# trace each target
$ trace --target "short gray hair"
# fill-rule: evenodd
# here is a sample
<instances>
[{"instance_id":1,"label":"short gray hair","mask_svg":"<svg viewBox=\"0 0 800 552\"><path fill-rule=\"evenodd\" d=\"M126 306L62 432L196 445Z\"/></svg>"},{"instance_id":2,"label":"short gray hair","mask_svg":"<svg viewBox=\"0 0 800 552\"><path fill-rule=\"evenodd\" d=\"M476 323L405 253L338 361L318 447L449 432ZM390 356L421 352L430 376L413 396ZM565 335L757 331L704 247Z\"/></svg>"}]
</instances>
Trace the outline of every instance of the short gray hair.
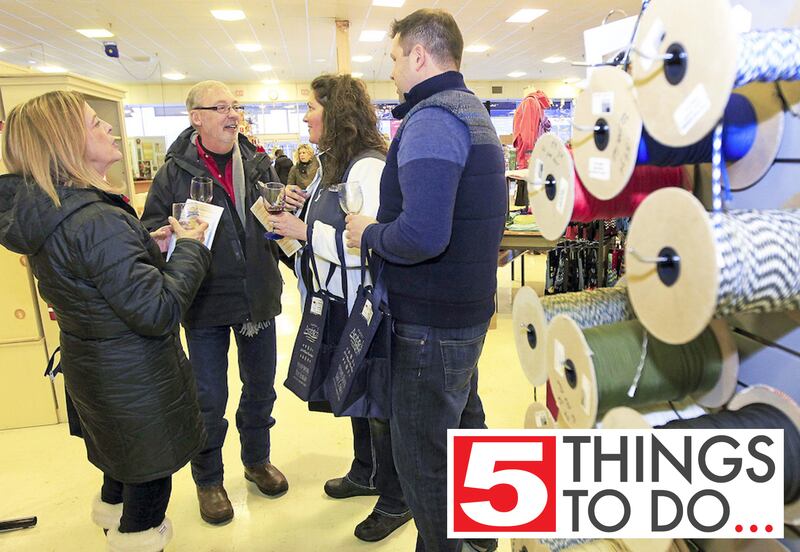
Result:
<instances>
[{"instance_id":1,"label":"short gray hair","mask_svg":"<svg viewBox=\"0 0 800 552\"><path fill-rule=\"evenodd\" d=\"M223 89L229 92L231 91L223 82L212 80L205 80L207 81L202 81L194 85L189 91L186 98L186 105L187 111L200 107L199 102L202 97L210 90L217 89Z\"/></svg>"}]
</instances>

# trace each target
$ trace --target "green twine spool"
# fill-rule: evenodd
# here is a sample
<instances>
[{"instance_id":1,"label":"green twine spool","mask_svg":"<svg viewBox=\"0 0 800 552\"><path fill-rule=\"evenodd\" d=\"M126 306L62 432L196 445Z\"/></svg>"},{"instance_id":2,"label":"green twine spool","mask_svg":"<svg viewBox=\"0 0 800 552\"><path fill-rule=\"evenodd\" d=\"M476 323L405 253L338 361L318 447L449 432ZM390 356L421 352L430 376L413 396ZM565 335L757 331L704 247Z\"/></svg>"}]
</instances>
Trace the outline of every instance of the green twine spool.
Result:
<instances>
[{"instance_id":1,"label":"green twine spool","mask_svg":"<svg viewBox=\"0 0 800 552\"><path fill-rule=\"evenodd\" d=\"M648 334L647 352L638 386L633 397L627 396L641 359L644 328L638 321L627 321L584 330L584 336L591 350L598 388L598 414L600 415L617 406L637 407L669 401L679 401L692 394L708 392L716 385L722 375L722 357L717 339L711 328L706 328L697 338L683 345L669 345Z\"/></svg>"}]
</instances>

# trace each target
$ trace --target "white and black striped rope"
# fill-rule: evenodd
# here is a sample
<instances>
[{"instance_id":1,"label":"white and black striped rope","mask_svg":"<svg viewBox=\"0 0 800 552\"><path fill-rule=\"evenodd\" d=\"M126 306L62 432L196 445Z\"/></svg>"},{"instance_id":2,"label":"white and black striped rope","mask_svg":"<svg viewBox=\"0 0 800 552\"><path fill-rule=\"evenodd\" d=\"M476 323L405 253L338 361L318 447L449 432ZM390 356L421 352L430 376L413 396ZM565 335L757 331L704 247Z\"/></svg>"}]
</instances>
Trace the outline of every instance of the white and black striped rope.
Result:
<instances>
[{"instance_id":1,"label":"white and black striped rope","mask_svg":"<svg viewBox=\"0 0 800 552\"><path fill-rule=\"evenodd\" d=\"M761 313L800 309L800 210L743 210L711 214L717 248L717 260L720 268L716 315L722 317L738 313Z\"/></svg>"},{"instance_id":2,"label":"white and black striped rope","mask_svg":"<svg viewBox=\"0 0 800 552\"><path fill-rule=\"evenodd\" d=\"M548 323L556 316L560 314L567 314L582 328L588 328L633 319L635 315L629 300L626 287L619 285L611 288L598 288L594 290L552 295L544 297L541 301L545 316Z\"/></svg>"},{"instance_id":3,"label":"white and black striped rope","mask_svg":"<svg viewBox=\"0 0 800 552\"><path fill-rule=\"evenodd\" d=\"M800 80L800 28L775 29L764 31L752 31L741 35L741 44L736 78L734 89L755 81L764 82L789 81Z\"/></svg>"}]
</instances>

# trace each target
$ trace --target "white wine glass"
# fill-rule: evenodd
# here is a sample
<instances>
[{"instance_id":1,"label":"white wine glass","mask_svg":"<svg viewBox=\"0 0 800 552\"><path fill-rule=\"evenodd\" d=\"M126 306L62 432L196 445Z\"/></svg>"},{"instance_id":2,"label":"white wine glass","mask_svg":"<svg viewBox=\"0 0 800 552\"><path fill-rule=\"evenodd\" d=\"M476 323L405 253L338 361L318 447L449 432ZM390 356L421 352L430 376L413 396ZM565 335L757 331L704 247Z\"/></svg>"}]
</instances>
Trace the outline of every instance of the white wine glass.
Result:
<instances>
[{"instance_id":1,"label":"white wine glass","mask_svg":"<svg viewBox=\"0 0 800 552\"><path fill-rule=\"evenodd\" d=\"M338 185L338 194L340 206L345 213L350 215L359 214L363 207L363 196L362 189L358 181L349 181Z\"/></svg>"},{"instance_id":2,"label":"white wine glass","mask_svg":"<svg viewBox=\"0 0 800 552\"><path fill-rule=\"evenodd\" d=\"M213 196L213 182L211 178L199 176L196 176L192 178L190 185L190 197L194 200L206 203L210 203Z\"/></svg>"}]
</instances>

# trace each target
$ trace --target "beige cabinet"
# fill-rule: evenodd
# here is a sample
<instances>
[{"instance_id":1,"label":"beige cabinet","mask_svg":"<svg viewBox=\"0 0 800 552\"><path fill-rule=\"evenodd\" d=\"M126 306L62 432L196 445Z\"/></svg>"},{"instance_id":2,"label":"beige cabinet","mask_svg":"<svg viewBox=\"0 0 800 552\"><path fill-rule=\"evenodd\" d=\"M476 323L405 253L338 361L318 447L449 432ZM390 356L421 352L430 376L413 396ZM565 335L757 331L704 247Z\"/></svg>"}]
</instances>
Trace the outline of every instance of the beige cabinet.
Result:
<instances>
[{"instance_id":1,"label":"beige cabinet","mask_svg":"<svg viewBox=\"0 0 800 552\"><path fill-rule=\"evenodd\" d=\"M53 387L49 379L42 376L48 360L43 338L35 341L5 344L0 345L0 378L3 382L0 386L0 429L6 429L58 423Z\"/></svg>"},{"instance_id":2,"label":"beige cabinet","mask_svg":"<svg viewBox=\"0 0 800 552\"><path fill-rule=\"evenodd\" d=\"M42 337L41 327L38 319L39 309L28 264L27 257L9 251L4 248L0 247L0 272L3 276L3 285L0 294L0 344L4 344L25 341L39 341Z\"/></svg>"}]
</instances>

